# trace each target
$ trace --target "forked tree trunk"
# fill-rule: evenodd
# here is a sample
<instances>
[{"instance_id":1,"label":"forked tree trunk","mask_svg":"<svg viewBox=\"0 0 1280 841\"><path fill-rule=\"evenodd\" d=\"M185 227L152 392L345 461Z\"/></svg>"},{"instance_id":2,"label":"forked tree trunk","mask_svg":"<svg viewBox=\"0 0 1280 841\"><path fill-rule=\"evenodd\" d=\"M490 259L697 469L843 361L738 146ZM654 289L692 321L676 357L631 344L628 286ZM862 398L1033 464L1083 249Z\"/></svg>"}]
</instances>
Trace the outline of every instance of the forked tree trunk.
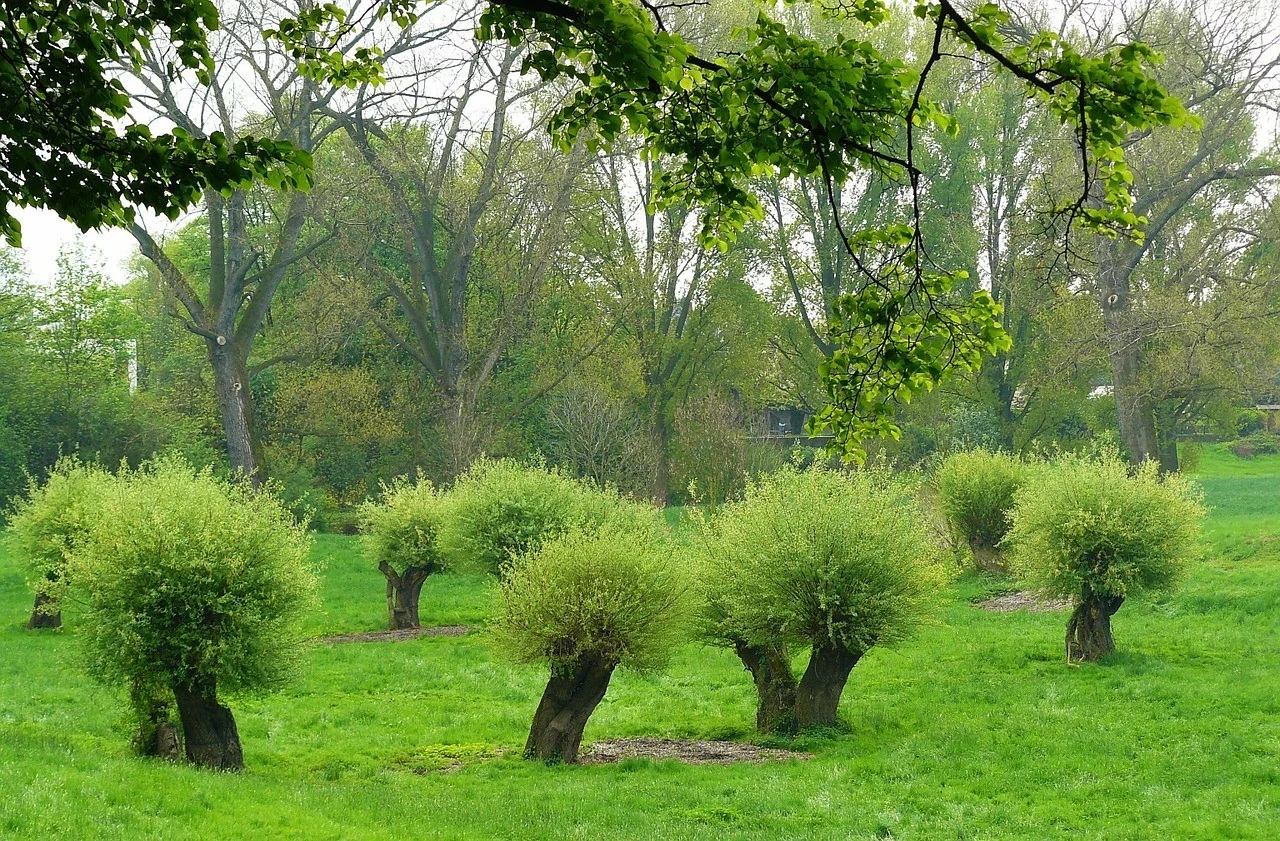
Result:
<instances>
[{"instance_id":1,"label":"forked tree trunk","mask_svg":"<svg viewBox=\"0 0 1280 841\"><path fill-rule=\"evenodd\" d=\"M399 574L386 561L380 561L379 568L387 580L386 596L387 600L389 631L420 628L419 605L421 590L425 581L432 572L430 567L409 567Z\"/></svg>"},{"instance_id":2,"label":"forked tree trunk","mask_svg":"<svg viewBox=\"0 0 1280 841\"><path fill-rule=\"evenodd\" d=\"M32 614L27 624L27 629L47 629L58 628L62 627L62 621L60 609L53 609L48 606L55 604L55 599L47 594L42 592L36 594Z\"/></svg>"},{"instance_id":3,"label":"forked tree trunk","mask_svg":"<svg viewBox=\"0 0 1280 841\"><path fill-rule=\"evenodd\" d=\"M814 648L809 663L798 686L795 709L797 726L801 728L816 726L835 727L838 722L838 706L845 685L851 671L862 655L827 643Z\"/></svg>"},{"instance_id":4,"label":"forked tree trunk","mask_svg":"<svg viewBox=\"0 0 1280 841\"><path fill-rule=\"evenodd\" d=\"M780 646L753 646L740 641L735 643L735 651L748 671L752 674L758 695L757 716L757 728L759 732L793 736L797 729L795 710L797 687L787 651Z\"/></svg>"},{"instance_id":5,"label":"forked tree trunk","mask_svg":"<svg viewBox=\"0 0 1280 841\"><path fill-rule=\"evenodd\" d=\"M590 716L605 695L615 664L603 662L595 658L582 658L569 675L551 675L534 717L524 753L527 758L572 763L576 762L585 726Z\"/></svg>"},{"instance_id":6,"label":"forked tree trunk","mask_svg":"<svg viewBox=\"0 0 1280 841\"><path fill-rule=\"evenodd\" d=\"M238 771L244 768L242 751L237 728L231 711L217 700L216 687L175 687L174 692L182 725L186 756L196 766L217 770Z\"/></svg>"},{"instance_id":7,"label":"forked tree trunk","mask_svg":"<svg viewBox=\"0 0 1280 841\"><path fill-rule=\"evenodd\" d=\"M1111 630L1110 619L1123 603L1123 597L1103 597L1095 595L1087 586L1069 620L1066 633L1066 657L1070 662L1095 661L1114 651L1114 642Z\"/></svg>"}]
</instances>

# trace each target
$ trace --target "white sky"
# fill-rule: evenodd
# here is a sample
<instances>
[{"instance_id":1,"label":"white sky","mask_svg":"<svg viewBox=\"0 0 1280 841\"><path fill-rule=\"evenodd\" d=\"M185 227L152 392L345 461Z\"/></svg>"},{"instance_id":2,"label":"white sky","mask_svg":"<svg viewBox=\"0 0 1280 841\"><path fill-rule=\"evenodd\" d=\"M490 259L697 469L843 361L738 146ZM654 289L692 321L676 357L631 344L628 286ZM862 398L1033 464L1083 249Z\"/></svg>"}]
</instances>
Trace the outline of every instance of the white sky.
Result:
<instances>
[{"instance_id":1,"label":"white sky","mask_svg":"<svg viewBox=\"0 0 1280 841\"><path fill-rule=\"evenodd\" d=\"M75 225L60 218L53 211L15 207L14 214L21 224L23 245L22 254L29 267L31 280L46 287L52 283L56 265L56 258L61 248L79 237L100 254L104 261L103 272L115 282L123 282L128 277L128 262L136 250L136 243L131 234L123 229L106 229L82 234ZM154 220L147 220L148 229L154 231L159 229Z\"/></svg>"}]
</instances>

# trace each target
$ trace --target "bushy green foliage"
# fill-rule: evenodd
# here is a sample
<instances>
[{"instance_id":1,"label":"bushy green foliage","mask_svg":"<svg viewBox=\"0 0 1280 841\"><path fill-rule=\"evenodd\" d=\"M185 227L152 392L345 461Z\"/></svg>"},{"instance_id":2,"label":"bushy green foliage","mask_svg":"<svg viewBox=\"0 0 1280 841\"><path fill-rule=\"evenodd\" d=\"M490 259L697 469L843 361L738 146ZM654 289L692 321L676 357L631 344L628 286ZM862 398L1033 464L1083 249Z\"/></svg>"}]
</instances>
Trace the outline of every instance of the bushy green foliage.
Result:
<instances>
[{"instance_id":1,"label":"bushy green foliage","mask_svg":"<svg viewBox=\"0 0 1280 841\"><path fill-rule=\"evenodd\" d=\"M1117 458L1064 457L1041 472L1017 492L1009 536L1014 568L1045 594L1079 598L1084 588L1099 597L1126 597L1138 592L1170 589L1176 584L1188 561L1193 557L1203 509L1199 490L1179 475L1161 477L1156 464L1148 462L1135 469Z\"/></svg>"},{"instance_id":2,"label":"bushy green foliage","mask_svg":"<svg viewBox=\"0 0 1280 841\"><path fill-rule=\"evenodd\" d=\"M935 476L940 507L954 535L963 540L972 548L993 549L1003 539L1009 528L1009 514L1013 507L1015 493L1024 481L1027 465L1008 453L977 450L954 452L941 462Z\"/></svg>"},{"instance_id":3,"label":"bushy green foliage","mask_svg":"<svg viewBox=\"0 0 1280 841\"><path fill-rule=\"evenodd\" d=\"M366 547L374 563L385 562L399 572L414 566L435 572L444 565L445 559L440 537L447 515L446 496L421 476L415 481L403 477L384 487L379 500L367 502L359 510L360 529L365 538Z\"/></svg>"},{"instance_id":4,"label":"bushy green foliage","mask_svg":"<svg viewBox=\"0 0 1280 841\"><path fill-rule=\"evenodd\" d=\"M56 463L44 484L31 480L26 496L16 502L10 520L10 527L20 553L26 558L32 585L38 592L53 599L56 604L65 588L65 569L69 555L86 541L90 531L101 518L104 497L115 479L98 465L81 462L76 456L65 456Z\"/></svg>"},{"instance_id":5,"label":"bushy green foliage","mask_svg":"<svg viewBox=\"0 0 1280 841\"><path fill-rule=\"evenodd\" d=\"M1271 455L1280 452L1280 436L1262 431L1257 431L1235 441L1230 445L1233 453L1239 457L1247 459L1260 455Z\"/></svg>"},{"instance_id":6,"label":"bushy green foliage","mask_svg":"<svg viewBox=\"0 0 1280 841\"><path fill-rule=\"evenodd\" d=\"M584 656L645 673L662 669L682 636L683 603L688 587L668 552L661 551L654 533L610 526L591 532L574 531L547 542L537 550L522 556L512 564L501 587L495 634L500 647L519 663L549 663L554 673L570 672Z\"/></svg>"},{"instance_id":7,"label":"bushy green foliage","mask_svg":"<svg viewBox=\"0 0 1280 841\"><path fill-rule=\"evenodd\" d=\"M307 562L309 536L274 496L215 478L208 470L194 474L181 462L169 460L121 477L102 501L102 511L88 540L72 554L70 569L74 588L84 594L86 615L79 634L91 673L105 683L252 690L272 689L289 677L301 651L299 620L315 606L316 577Z\"/></svg>"},{"instance_id":8,"label":"bushy green foliage","mask_svg":"<svg viewBox=\"0 0 1280 841\"><path fill-rule=\"evenodd\" d=\"M748 484L743 500L726 505L704 533L712 637L738 637L752 644L830 645L861 653L876 645L893 644L907 638L929 615L938 592L947 579L914 498L914 487L879 467L843 472L814 467L803 472L789 469Z\"/></svg>"},{"instance_id":9,"label":"bushy green foliage","mask_svg":"<svg viewBox=\"0 0 1280 841\"><path fill-rule=\"evenodd\" d=\"M513 559L540 546L543 542L577 528L592 528L620 515L633 519L645 519L638 506L623 500L613 489L603 489L575 479L563 471L538 464L525 465L510 459L483 459L476 462L455 483L448 496L449 514L443 534L443 542L453 561L460 567L500 574Z\"/></svg>"}]
</instances>

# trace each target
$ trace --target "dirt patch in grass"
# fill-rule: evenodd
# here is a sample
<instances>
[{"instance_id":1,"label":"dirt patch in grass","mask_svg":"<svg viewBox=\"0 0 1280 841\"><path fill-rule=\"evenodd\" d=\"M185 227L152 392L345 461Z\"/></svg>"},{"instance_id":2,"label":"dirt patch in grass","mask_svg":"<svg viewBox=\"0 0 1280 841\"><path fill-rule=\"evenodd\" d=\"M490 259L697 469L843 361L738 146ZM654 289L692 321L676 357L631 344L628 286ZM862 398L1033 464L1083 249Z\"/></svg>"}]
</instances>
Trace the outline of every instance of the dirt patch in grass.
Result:
<instances>
[{"instance_id":1,"label":"dirt patch in grass","mask_svg":"<svg viewBox=\"0 0 1280 841\"><path fill-rule=\"evenodd\" d=\"M1021 610L1031 612L1053 612L1070 609L1071 604L1067 599L1046 599L1034 593L1023 591L1019 591L1002 595L975 603L979 608L993 612L1011 612Z\"/></svg>"},{"instance_id":2,"label":"dirt patch in grass","mask_svg":"<svg viewBox=\"0 0 1280 841\"><path fill-rule=\"evenodd\" d=\"M425 636L464 636L472 630L471 626L461 625L439 626L389 631L368 632L338 635L322 638L320 642L332 644L407 640Z\"/></svg>"},{"instance_id":3,"label":"dirt patch in grass","mask_svg":"<svg viewBox=\"0 0 1280 841\"><path fill-rule=\"evenodd\" d=\"M690 764L708 764L759 763L795 759L808 760L812 755L795 751L761 747L746 743L727 741L680 740L656 738L628 738L595 742L581 759L584 764L606 764L634 758L657 760L676 760Z\"/></svg>"}]
</instances>

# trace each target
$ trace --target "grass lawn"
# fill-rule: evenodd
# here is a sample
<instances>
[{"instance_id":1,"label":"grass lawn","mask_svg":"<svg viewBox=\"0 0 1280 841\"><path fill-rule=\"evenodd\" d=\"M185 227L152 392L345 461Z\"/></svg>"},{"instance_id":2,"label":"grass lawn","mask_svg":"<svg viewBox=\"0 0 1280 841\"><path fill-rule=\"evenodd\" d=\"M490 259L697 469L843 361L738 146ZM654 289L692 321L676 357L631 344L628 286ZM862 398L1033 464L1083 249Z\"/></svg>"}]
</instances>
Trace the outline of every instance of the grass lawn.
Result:
<instances>
[{"instance_id":1,"label":"grass lawn","mask_svg":"<svg viewBox=\"0 0 1280 841\"><path fill-rule=\"evenodd\" d=\"M73 609L65 633L24 631L30 603L17 558L0 547L0 839L403 839L436 838L1119 839L1280 838L1280 460L1244 462L1209 448L1198 473L1211 508L1204 556L1180 592L1159 602L1131 601L1114 618L1118 652L1103 664L1068 668L1062 654L1065 614L987 613L972 607L972 599L1010 587L1003 580L966 577L957 582L938 622L896 651L872 651L854 671L842 703L844 734L798 740L812 760L724 767L631 761L608 767L547 767L517 758L546 675L496 659L481 634L314 647L305 678L282 695L230 699L242 733L248 772L225 776L130 756L121 698L84 678L76 664ZM689 645L661 679L618 675L587 729L586 741L628 735L752 739L753 693L748 677L731 654ZM354 538L325 535L316 540L315 556L324 562L324 610L310 621L315 636L378 629L386 623L382 578L362 560ZM423 624L484 624L490 594L481 580L442 576L428 580L422 603Z\"/></svg>"}]
</instances>

